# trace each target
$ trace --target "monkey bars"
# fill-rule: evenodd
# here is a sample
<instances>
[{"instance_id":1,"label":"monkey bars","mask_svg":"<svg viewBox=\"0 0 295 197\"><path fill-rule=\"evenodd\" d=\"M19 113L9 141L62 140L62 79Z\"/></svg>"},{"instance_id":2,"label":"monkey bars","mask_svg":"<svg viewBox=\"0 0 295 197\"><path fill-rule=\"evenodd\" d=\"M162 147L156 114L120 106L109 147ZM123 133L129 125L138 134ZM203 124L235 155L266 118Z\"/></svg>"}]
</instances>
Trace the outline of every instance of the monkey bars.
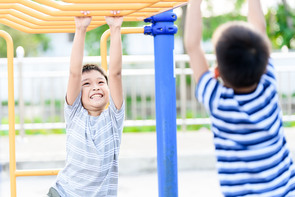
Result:
<instances>
[{"instance_id":1,"label":"monkey bars","mask_svg":"<svg viewBox=\"0 0 295 197\"><path fill-rule=\"evenodd\" d=\"M21 31L28 33L73 33L75 30L74 16L82 16L80 10L89 10L90 14L89 15L94 17L88 29L88 31L96 28L106 23L104 17L105 16L111 15L110 10L120 10L120 15L123 16L125 21L142 21L146 18L182 5L188 1L186 0L65 0L61 1L51 0L0 0L0 23Z\"/></svg>"}]
</instances>

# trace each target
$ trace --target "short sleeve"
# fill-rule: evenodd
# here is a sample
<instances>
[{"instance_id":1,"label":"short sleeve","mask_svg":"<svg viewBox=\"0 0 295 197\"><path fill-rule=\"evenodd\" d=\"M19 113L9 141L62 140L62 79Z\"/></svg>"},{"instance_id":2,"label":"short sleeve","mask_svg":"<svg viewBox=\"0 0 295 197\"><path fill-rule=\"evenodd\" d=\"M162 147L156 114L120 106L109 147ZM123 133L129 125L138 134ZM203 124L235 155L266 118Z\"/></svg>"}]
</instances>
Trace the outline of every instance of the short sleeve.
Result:
<instances>
[{"instance_id":1,"label":"short sleeve","mask_svg":"<svg viewBox=\"0 0 295 197\"><path fill-rule=\"evenodd\" d=\"M216 93L218 86L220 86L218 80L213 77L213 73L209 71L205 73L201 76L201 77L198 84L197 85L195 95L198 101L203 104L208 112L210 112L212 108L213 99L212 99L213 97Z\"/></svg>"},{"instance_id":2,"label":"short sleeve","mask_svg":"<svg viewBox=\"0 0 295 197\"><path fill-rule=\"evenodd\" d=\"M67 123L71 122L71 121L74 117L77 112L81 110L82 110L81 96L81 92L80 92L73 104L74 105L69 105L66 100L65 98L65 102L64 109L65 122Z\"/></svg>"},{"instance_id":3,"label":"short sleeve","mask_svg":"<svg viewBox=\"0 0 295 197\"><path fill-rule=\"evenodd\" d=\"M115 130L119 132L118 134L120 139L121 139L121 137L123 129L123 124L125 116L125 102L123 101L121 108L118 110L115 105L110 95L110 99L109 112L111 117L112 123L115 128Z\"/></svg>"}]
</instances>

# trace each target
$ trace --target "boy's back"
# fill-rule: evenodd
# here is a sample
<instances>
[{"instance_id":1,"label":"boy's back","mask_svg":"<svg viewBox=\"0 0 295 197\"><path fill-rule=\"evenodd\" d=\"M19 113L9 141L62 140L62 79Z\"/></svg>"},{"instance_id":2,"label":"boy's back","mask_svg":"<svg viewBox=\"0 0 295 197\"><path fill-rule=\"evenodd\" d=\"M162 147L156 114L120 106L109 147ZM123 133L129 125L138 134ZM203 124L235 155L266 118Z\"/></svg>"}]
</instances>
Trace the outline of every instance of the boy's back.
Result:
<instances>
[{"instance_id":1,"label":"boy's back","mask_svg":"<svg viewBox=\"0 0 295 197\"><path fill-rule=\"evenodd\" d=\"M214 135L215 152L217 159L217 168L222 192L226 196L238 196L263 194L265 196L286 196L290 190L294 190L295 178L295 171L289 151L286 145L286 141L283 132L281 112L278 103L278 97L276 91L276 85L273 70L273 66L269 64L267 73L262 76L261 80L256 89L252 92L244 94L238 94L234 93L233 89L225 87L216 80L209 72L204 74L200 80L197 87L196 96L200 102L205 105L210 114L212 125L211 129Z\"/></svg>"},{"instance_id":2,"label":"boy's back","mask_svg":"<svg viewBox=\"0 0 295 197\"><path fill-rule=\"evenodd\" d=\"M295 196L295 169L283 134L282 115L278 100L276 79L273 66L269 60L268 44L264 37L265 31L264 17L258 0L249 0L249 11L248 20L255 28L249 28L241 23L234 23L220 27L214 36L214 40L217 63L216 76L209 72L208 64L201 46L202 25L200 5L202 0L190 0L188 9L185 36L186 49L190 57L190 65L194 72L194 76L197 83L196 96L199 101L203 103L210 115L217 159L217 168L222 192L226 196ZM223 83L219 82L218 77L222 79Z\"/></svg>"}]
</instances>

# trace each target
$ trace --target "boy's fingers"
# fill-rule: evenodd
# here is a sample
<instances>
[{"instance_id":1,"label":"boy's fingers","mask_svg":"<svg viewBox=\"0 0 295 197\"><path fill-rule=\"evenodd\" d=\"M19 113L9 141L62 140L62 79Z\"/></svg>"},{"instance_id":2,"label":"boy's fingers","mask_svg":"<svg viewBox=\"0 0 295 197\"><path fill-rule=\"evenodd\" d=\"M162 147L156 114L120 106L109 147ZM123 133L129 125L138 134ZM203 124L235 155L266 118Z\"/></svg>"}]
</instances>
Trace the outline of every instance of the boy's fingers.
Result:
<instances>
[{"instance_id":1,"label":"boy's fingers","mask_svg":"<svg viewBox=\"0 0 295 197\"><path fill-rule=\"evenodd\" d=\"M116 15L120 13L120 11L111 11L110 13L114 15Z\"/></svg>"},{"instance_id":2,"label":"boy's fingers","mask_svg":"<svg viewBox=\"0 0 295 197\"><path fill-rule=\"evenodd\" d=\"M81 11L82 14L87 15L91 12L89 11Z\"/></svg>"}]
</instances>

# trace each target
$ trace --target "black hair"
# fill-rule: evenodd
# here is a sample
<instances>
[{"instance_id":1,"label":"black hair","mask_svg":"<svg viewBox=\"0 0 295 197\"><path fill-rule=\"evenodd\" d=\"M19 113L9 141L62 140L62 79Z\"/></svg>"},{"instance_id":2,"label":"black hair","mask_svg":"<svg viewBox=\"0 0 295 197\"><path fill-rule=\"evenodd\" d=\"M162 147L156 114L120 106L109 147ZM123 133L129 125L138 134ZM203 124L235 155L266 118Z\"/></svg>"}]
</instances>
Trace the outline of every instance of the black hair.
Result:
<instances>
[{"instance_id":1,"label":"black hair","mask_svg":"<svg viewBox=\"0 0 295 197\"><path fill-rule=\"evenodd\" d=\"M82 69L82 73L87 72L91 72L89 71L95 70L101 73L105 78L107 83L108 83L108 79L107 75L106 75L104 70L102 68L95 64L85 64Z\"/></svg>"},{"instance_id":2,"label":"black hair","mask_svg":"<svg viewBox=\"0 0 295 197\"><path fill-rule=\"evenodd\" d=\"M235 22L227 25L221 33L215 45L215 49L218 67L221 78L233 88L249 87L259 82L261 77L265 71L269 59L270 53L268 42L266 38L261 34L257 31L250 27L240 22Z\"/></svg>"}]
</instances>

